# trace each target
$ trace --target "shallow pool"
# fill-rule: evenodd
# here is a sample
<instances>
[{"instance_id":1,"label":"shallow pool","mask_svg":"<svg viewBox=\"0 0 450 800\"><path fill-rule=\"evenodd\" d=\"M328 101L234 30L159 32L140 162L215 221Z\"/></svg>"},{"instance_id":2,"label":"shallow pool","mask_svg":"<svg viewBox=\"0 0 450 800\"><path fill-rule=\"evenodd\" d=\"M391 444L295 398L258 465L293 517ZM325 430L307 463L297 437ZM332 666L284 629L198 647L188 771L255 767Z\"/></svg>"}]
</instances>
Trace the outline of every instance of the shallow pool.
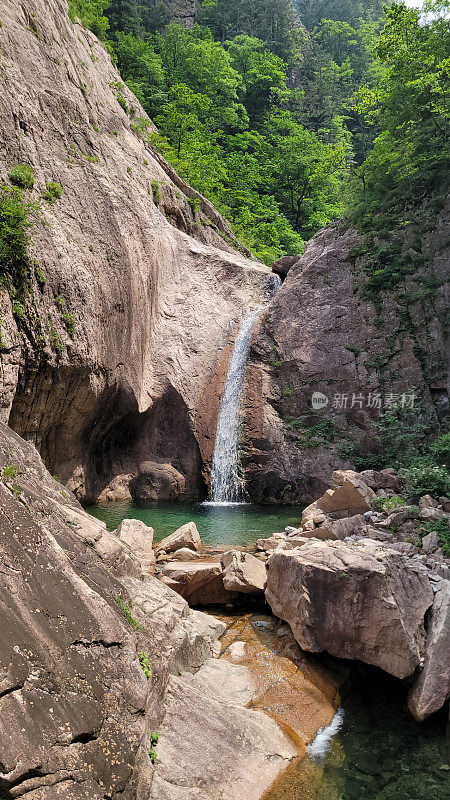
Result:
<instances>
[{"instance_id":1,"label":"shallow pool","mask_svg":"<svg viewBox=\"0 0 450 800\"><path fill-rule=\"evenodd\" d=\"M175 503L144 506L121 502L90 506L86 509L89 513L105 522L109 530L114 530L124 518L137 518L154 528L156 542L176 530L180 526L192 520L196 523L203 543L214 546L222 544L244 546L254 543L258 538L268 536L277 531L283 531L286 525L298 526L301 518L301 507L279 507L257 506L250 504L222 505Z\"/></svg>"}]
</instances>

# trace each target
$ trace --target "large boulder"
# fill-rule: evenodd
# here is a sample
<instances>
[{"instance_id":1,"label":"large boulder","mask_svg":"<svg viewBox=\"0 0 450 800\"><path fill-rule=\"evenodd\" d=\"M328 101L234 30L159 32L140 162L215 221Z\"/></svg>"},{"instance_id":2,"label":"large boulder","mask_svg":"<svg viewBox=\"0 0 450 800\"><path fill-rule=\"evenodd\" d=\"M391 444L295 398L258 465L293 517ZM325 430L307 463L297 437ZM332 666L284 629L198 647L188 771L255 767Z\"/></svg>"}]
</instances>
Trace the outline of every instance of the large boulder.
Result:
<instances>
[{"instance_id":1,"label":"large boulder","mask_svg":"<svg viewBox=\"0 0 450 800\"><path fill-rule=\"evenodd\" d=\"M366 527L366 522L363 515L360 514L335 520L329 519L319 526L310 531L306 530L302 532L304 536L310 536L324 540L330 539L335 540L342 540L349 536L363 532Z\"/></svg>"},{"instance_id":2,"label":"large boulder","mask_svg":"<svg viewBox=\"0 0 450 800\"><path fill-rule=\"evenodd\" d=\"M167 554L172 553L182 548L187 548L196 552L201 547L201 541L199 533L195 523L191 521L178 528L175 532L162 540L158 543L155 549L155 553L157 557L163 554Z\"/></svg>"},{"instance_id":3,"label":"large boulder","mask_svg":"<svg viewBox=\"0 0 450 800\"><path fill-rule=\"evenodd\" d=\"M133 519L124 519L115 531L117 538L129 546L140 562L142 567L142 571L153 575L155 568L155 556L152 545L154 532L153 528L146 525L141 520Z\"/></svg>"},{"instance_id":4,"label":"large boulder","mask_svg":"<svg viewBox=\"0 0 450 800\"><path fill-rule=\"evenodd\" d=\"M227 603L235 596L224 588L221 562L191 561L189 562L168 562L164 567L160 576L161 581L178 593L192 606L203 606Z\"/></svg>"},{"instance_id":5,"label":"large boulder","mask_svg":"<svg viewBox=\"0 0 450 800\"><path fill-rule=\"evenodd\" d=\"M379 667L400 679L411 675L419 664L424 652L425 638L424 617L433 600L433 592L425 569L420 561L407 557L395 550L384 548L377 542L365 539L355 543L313 541L296 550L275 552L269 562L266 596L274 614L289 623L301 648L311 652L327 651L334 656L360 660Z\"/></svg>"},{"instance_id":6,"label":"large boulder","mask_svg":"<svg viewBox=\"0 0 450 800\"><path fill-rule=\"evenodd\" d=\"M231 551L222 555L221 564L223 572L223 585L226 590L240 592L246 594L263 594L266 580L266 568L263 562L248 553L237 551Z\"/></svg>"},{"instance_id":7,"label":"large boulder","mask_svg":"<svg viewBox=\"0 0 450 800\"><path fill-rule=\"evenodd\" d=\"M429 621L426 643L426 652L423 670L411 690L408 703L410 711L417 720L423 720L442 707L442 706L450 696L450 580L441 580L437 589Z\"/></svg>"},{"instance_id":8,"label":"large boulder","mask_svg":"<svg viewBox=\"0 0 450 800\"><path fill-rule=\"evenodd\" d=\"M130 491L135 499L153 502L159 500L172 501L184 494L185 488L185 478L172 464L149 461L145 461L139 465L138 475L130 481Z\"/></svg>"},{"instance_id":9,"label":"large boulder","mask_svg":"<svg viewBox=\"0 0 450 800\"><path fill-rule=\"evenodd\" d=\"M363 513L371 509L371 505L372 501L375 497L375 492L362 481L356 478L345 478L342 483L335 488L327 490L324 494L317 502L318 506L323 512L328 513L342 512L347 516Z\"/></svg>"},{"instance_id":10,"label":"large boulder","mask_svg":"<svg viewBox=\"0 0 450 800\"><path fill-rule=\"evenodd\" d=\"M298 255L287 255L278 259L272 263L271 267L272 271L278 275L284 280L292 266L298 262L301 256Z\"/></svg>"}]
</instances>

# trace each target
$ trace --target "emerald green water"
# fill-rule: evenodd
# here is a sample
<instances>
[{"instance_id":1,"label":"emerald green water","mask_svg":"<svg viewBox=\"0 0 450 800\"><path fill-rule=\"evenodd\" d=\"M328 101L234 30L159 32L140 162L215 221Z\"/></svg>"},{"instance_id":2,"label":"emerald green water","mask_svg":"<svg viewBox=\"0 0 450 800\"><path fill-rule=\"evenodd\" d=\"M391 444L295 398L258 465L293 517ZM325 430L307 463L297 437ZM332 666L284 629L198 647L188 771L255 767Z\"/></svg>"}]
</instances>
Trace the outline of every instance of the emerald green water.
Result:
<instances>
[{"instance_id":1,"label":"emerald green water","mask_svg":"<svg viewBox=\"0 0 450 800\"><path fill-rule=\"evenodd\" d=\"M356 665L350 669L350 677L341 690L341 703L344 713L341 727L331 740L327 749L318 757L306 756L291 765L264 797L264 800L450 800L450 740L448 734L448 710L419 725L413 720L406 708L406 690L402 683L374 670ZM289 525L297 526L301 517L301 508L260 507L251 505L219 506L177 503L140 506L130 503L112 503L88 507L87 511L105 522L109 530L114 530L125 517L138 518L154 528L156 542L192 519L196 524L205 545L248 545Z\"/></svg>"},{"instance_id":2,"label":"emerald green water","mask_svg":"<svg viewBox=\"0 0 450 800\"><path fill-rule=\"evenodd\" d=\"M400 682L377 671L356 667L351 669L351 679L341 692L344 713L342 725L323 755L314 758L307 756L291 765L264 797L264 800L450 800L450 739L448 733L448 712L443 711L423 723L416 723L406 708L406 689Z\"/></svg>"},{"instance_id":3,"label":"emerald green water","mask_svg":"<svg viewBox=\"0 0 450 800\"><path fill-rule=\"evenodd\" d=\"M214 546L223 544L243 546L252 544L259 538L268 536L277 531L283 531L286 525L298 526L301 519L301 508L261 507L249 504L227 505L190 504L176 503L139 506L132 503L107 503L109 504L91 506L86 509L89 513L105 522L109 530L114 530L124 518L135 518L154 528L156 542L175 531L179 527L189 521L196 522L203 544Z\"/></svg>"}]
</instances>

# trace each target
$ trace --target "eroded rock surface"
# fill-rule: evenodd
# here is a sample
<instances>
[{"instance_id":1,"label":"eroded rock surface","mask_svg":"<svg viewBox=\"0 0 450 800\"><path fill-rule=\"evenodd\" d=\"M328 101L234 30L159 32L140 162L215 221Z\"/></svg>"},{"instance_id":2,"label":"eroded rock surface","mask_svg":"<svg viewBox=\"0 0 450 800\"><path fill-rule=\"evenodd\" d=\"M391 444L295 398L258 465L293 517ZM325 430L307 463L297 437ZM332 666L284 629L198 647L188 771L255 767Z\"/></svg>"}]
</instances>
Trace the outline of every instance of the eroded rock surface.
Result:
<instances>
[{"instance_id":1,"label":"eroded rock surface","mask_svg":"<svg viewBox=\"0 0 450 800\"><path fill-rule=\"evenodd\" d=\"M313 541L296 550L275 552L269 561L266 596L274 614L288 622L301 648L311 652L327 651L335 656L360 660L379 667L399 678L410 676L420 663L425 647L425 615L433 602L433 591L425 568L419 561L405 557L394 550L384 549L376 542L367 539L354 543Z\"/></svg>"},{"instance_id":2,"label":"eroded rock surface","mask_svg":"<svg viewBox=\"0 0 450 800\"><path fill-rule=\"evenodd\" d=\"M124 537L106 532L105 526L85 513L73 495L51 477L34 448L0 422L0 602L1 616L0 659L0 797L33 800L173 800L190 796L212 800L242 792L256 799L294 754L294 748L276 724L266 716L241 707L251 696L251 680L237 666L232 697L223 667L215 668L211 659L218 655L224 623L199 611L189 609L187 602L148 572L148 530L122 523L118 532ZM186 732L180 737L176 715L181 715ZM155 730L161 733L161 746L151 743ZM149 755L156 746L156 765Z\"/></svg>"},{"instance_id":3,"label":"eroded rock surface","mask_svg":"<svg viewBox=\"0 0 450 800\"><path fill-rule=\"evenodd\" d=\"M290 268L286 278L266 313L250 354L245 411L245 474L251 500L270 503L309 503L330 487L332 470L351 467L352 454L363 456L374 450L377 433L375 425L379 412L370 402L369 397L413 391L420 399L422 412L435 420L448 412L448 352L443 324L448 304L448 227L450 211L448 206L436 220L435 230L421 239L423 263L393 291L383 290L380 308L358 292L363 266L354 253L359 241L356 232L334 224L321 231L309 242L302 258ZM327 397L327 405L317 410L312 409L312 392L319 392ZM428 298L421 298L419 284L429 281L434 287ZM321 423L327 427L323 435L313 427ZM411 325L404 325L406 302Z\"/></svg>"},{"instance_id":4,"label":"eroded rock surface","mask_svg":"<svg viewBox=\"0 0 450 800\"><path fill-rule=\"evenodd\" d=\"M199 196L200 212L194 213L187 200L197 195L139 133L137 123L154 129L137 100L122 82L103 45L86 29L69 21L66 3L59 0L3 0L0 33L2 65L0 173L3 181L14 164L28 163L34 171L35 187L26 197L40 203L40 218L31 229L31 252L47 281L40 286L32 274L32 293L22 323L13 317L11 302L4 289L0 293L3 349L0 388L1 419L38 447L49 468L81 498L126 499L133 495L145 499L204 496L202 461L213 437L222 384L214 379L216 363L229 344L242 308L259 298L270 269L239 254L229 226L207 200ZM60 182L63 196L52 205L41 199L48 181ZM75 319L73 335L65 324L61 308ZM129 113L120 106L117 95L124 97ZM162 199L154 202L154 185Z\"/></svg>"}]
</instances>

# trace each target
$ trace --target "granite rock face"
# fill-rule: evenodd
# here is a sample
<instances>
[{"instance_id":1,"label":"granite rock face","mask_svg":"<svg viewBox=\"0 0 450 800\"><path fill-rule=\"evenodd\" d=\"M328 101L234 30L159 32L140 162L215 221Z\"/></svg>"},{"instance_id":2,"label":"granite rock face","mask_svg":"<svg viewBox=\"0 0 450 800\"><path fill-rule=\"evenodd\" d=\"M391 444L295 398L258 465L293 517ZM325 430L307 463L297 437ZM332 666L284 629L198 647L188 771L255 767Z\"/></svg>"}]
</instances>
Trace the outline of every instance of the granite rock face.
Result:
<instances>
[{"instance_id":1,"label":"granite rock face","mask_svg":"<svg viewBox=\"0 0 450 800\"><path fill-rule=\"evenodd\" d=\"M269 561L266 596L274 614L288 622L300 647L311 652L326 651L335 656L360 660L379 667L400 679L412 675L420 663L425 650L425 615L433 602L433 591L425 567L417 560L408 558L391 549L385 549L377 542L366 538L356 543L312 541L298 549L273 553Z\"/></svg>"},{"instance_id":2,"label":"granite rock face","mask_svg":"<svg viewBox=\"0 0 450 800\"><path fill-rule=\"evenodd\" d=\"M422 239L423 266L407 276L396 292L383 292L381 309L377 310L370 300L362 299L357 287L362 266L354 254L358 239L356 232L332 225L321 231L309 242L302 258L290 268L285 280L268 309L258 334L254 339L249 361L245 415L244 461L248 492L253 501L271 503L310 503L330 486L332 470L351 468L351 451L361 456L373 450L377 432L375 425L379 413L373 400L378 394L384 401L388 394L415 393L420 399L422 412L435 419L449 412L448 354L443 327L448 301L448 227L450 212L449 206L437 217L435 230ZM374 489L390 484L386 475L371 471L365 482ZM313 392L324 394L327 403L315 410L311 407ZM437 287L429 297L419 298L421 281ZM403 324L407 306L410 325ZM311 427L325 422L323 429Z\"/></svg>"},{"instance_id":3,"label":"granite rock face","mask_svg":"<svg viewBox=\"0 0 450 800\"><path fill-rule=\"evenodd\" d=\"M0 291L2 339L0 394L1 419L37 446L48 467L82 499L112 499L204 496L203 462L209 459L223 377L215 368L232 340L242 308L259 299L270 270L233 249L237 244L226 222L207 200L199 196L200 210L194 213L187 200L197 195L139 133L138 126L155 129L136 99L122 82L105 49L91 32L69 22L66 0L3 0L0 36L2 63L0 178L7 181L7 172L18 163L28 163L34 171L35 187L26 197L40 203L40 214L31 231L31 251L47 281L39 285L34 275L32 298L24 304L25 320L17 322L5 290ZM41 199L48 181L61 183L62 197L51 205ZM75 329L67 327L62 313L74 315ZM118 104L118 95L124 98L129 114Z\"/></svg>"},{"instance_id":4,"label":"granite rock face","mask_svg":"<svg viewBox=\"0 0 450 800\"><path fill-rule=\"evenodd\" d=\"M123 523L118 537L84 512L74 496L49 475L34 447L0 422L0 597L1 619L0 654L0 797L33 800L159 800L190 796L198 776L202 776L202 795L197 788L192 796L213 800L233 796L237 788L256 800L296 752L274 720L243 707L249 701L250 680L239 666L227 696L228 677L210 663L221 649L218 640L225 630L224 622L189 608L186 601L145 570L149 554L141 537L150 533ZM161 747L154 765L150 756L154 731L160 731ZM180 713L190 736L180 738L174 723ZM191 782L190 788L178 780L181 766Z\"/></svg>"}]
</instances>

